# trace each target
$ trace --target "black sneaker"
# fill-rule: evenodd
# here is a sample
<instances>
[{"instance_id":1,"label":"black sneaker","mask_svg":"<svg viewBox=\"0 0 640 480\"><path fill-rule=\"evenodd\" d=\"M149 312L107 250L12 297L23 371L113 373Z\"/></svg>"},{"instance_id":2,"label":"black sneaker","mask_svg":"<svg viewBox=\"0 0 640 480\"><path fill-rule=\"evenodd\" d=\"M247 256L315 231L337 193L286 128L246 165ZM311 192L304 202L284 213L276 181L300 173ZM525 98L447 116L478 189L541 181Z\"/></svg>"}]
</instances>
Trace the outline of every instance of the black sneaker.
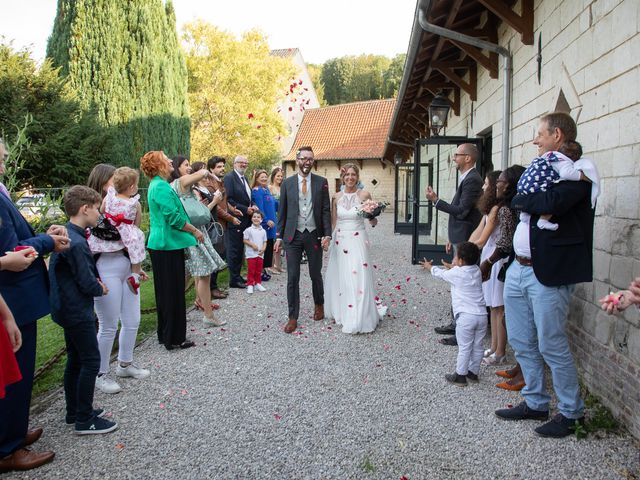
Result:
<instances>
[{"instance_id":1,"label":"black sneaker","mask_svg":"<svg viewBox=\"0 0 640 480\"><path fill-rule=\"evenodd\" d=\"M264 271L261 275L261 280L264 282L269 281L272 277L271 275L265 272Z\"/></svg>"},{"instance_id":2,"label":"black sneaker","mask_svg":"<svg viewBox=\"0 0 640 480\"><path fill-rule=\"evenodd\" d=\"M96 409L93 409L92 415L95 417L103 418L106 414L107 413L104 409L100 408ZM71 416L67 415L65 417L65 423L70 426L75 425L76 421L75 416Z\"/></svg>"},{"instance_id":3,"label":"black sneaker","mask_svg":"<svg viewBox=\"0 0 640 480\"><path fill-rule=\"evenodd\" d=\"M475 383L479 383L479 379L478 375L470 371L469 370L466 376L467 381L470 381Z\"/></svg>"},{"instance_id":4,"label":"black sneaker","mask_svg":"<svg viewBox=\"0 0 640 480\"><path fill-rule=\"evenodd\" d=\"M552 418L552 420L534 429L537 434L542 437L561 438L574 434L575 430L576 424L584 424L584 417L580 417L579 419L570 419L559 413Z\"/></svg>"},{"instance_id":5,"label":"black sneaker","mask_svg":"<svg viewBox=\"0 0 640 480\"><path fill-rule=\"evenodd\" d=\"M75 434L79 435L104 434L109 433L117 429L118 425L117 423L98 417L94 417L86 422L76 422L75 427Z\"/></svg>"},{"instance_id":6,"label":"black sneaker","mask_svg":"<svg viewBox=\"0 0 640 480\"><path fill-rule=\"evenodd\" d=\"M438 327L435 327L434 329L436 333L444 335L454 335L455 333L455 325L452 323Z\"/></svg>"},{"instance_id":7,"label":"black sneaker","mask_svg":"<svg viewBox=\"0 0 640 480\"><path fill-rule=\"evenodd\" d=\"M524 401L520 403L520 404L513 408L501 409L495 411L495 414L500 418L506 420L547 420L549 416L549 410L541 411L530 409Z\"/></svg>"},{"instance_id":8,"label":"black sneaker","mask_svg":"<svg viewBox=\"0 0 640 480\"><path fill-rule=\"evenodd\" d=\"M446 374L445 377L446 380L451 383L458 386L463 387L467 386L467 380L466 376L457 374L458 373L455 373L451 374Z\"/></svg>"}]
</instances>

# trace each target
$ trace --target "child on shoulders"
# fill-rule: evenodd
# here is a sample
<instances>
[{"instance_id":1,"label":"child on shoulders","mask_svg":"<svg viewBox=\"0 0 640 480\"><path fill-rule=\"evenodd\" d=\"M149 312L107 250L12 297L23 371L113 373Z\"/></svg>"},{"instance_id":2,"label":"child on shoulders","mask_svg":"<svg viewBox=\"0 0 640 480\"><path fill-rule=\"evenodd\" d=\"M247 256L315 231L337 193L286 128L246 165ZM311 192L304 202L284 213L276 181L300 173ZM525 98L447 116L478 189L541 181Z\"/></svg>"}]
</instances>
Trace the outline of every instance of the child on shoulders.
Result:
<instances>
[{"instance_id":1,"label":"child on shoulders","mask_svg":"<svg viewBox=\"0 0 640 480\"><path fill-rule=\"evenodd\" d=\"M261 285L261 278L263 266L263 259L267 244L267 234L261 224L264 218L262 212L258 210L252 214L251 219L252 225L243 231L243 242L245 245L245 254L247 261L248 272L247 275L247 293L252 294L256 290L260 292L266 291L266 288Z\"/></svg>"},{"instance_id":2,"label":"child on shoulders","mask_svg":"<svg viewBox=\"0 0 640 480\"><path fill-rule=\"evenodd\" d=\"M456 320L456 338L458 345L458 352L456 369L454 373L445 375L447 381L458 386L466 386L468 380L478 382L478 375L483 354L483 341L487 328L487 315L482 285L482 275L477 264L480 257L480 251L474 243L468 242L462 242L456 246L455 254L450 269L431 265L433 263L424 259L420 263L424 269L429 270L434 277L439 278L451 284L451 292L453 312Z\"/></svg>"},{"instance_id":3,"label":"child on shoulders","mask_svg":"<svg viewBox=\"0 0 640 480\"><path fill-rule=\"evenodd\" d=\"M93 408L95 383L100 364L100 359L95 326L94 297L108 294L106 286L99 280L95 263L87 242L87 229L96 225L100 217L99 209L101 202L100 194L88 187L76 185L70 188L64 196L64 208L69 218L67 229L71 246L67 251L52 254L49 266L51 312L52 320L63 328L67 352L67 361L64 376L64 387L66 403L66 424L75 424L75 433L79 435L108 433L116 429L117 423L101 418L105 410Z\"/></svg>"}]
</instances>

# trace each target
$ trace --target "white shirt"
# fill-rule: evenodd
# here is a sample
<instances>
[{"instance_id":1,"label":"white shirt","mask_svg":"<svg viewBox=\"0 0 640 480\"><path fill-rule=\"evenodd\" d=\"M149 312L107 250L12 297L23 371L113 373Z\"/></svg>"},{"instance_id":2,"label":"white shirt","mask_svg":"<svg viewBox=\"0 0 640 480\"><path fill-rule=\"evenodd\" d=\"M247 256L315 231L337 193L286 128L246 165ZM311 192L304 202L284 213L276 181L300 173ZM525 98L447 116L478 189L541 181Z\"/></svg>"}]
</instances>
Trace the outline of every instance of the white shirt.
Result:
<instances>
[{"instance_id":1,"label":"white shirt","mask_svg":"<svg viewBox=\"0 0 640 480\"><path fill-rule=\"evenodd\" d=\"M241 182L245 187L249 199L251 199L251 190L248 184L248 181L246 181L246 177L242 174L235 170L234 171L238 176Z\"/></svg>"},{"instance_id":2,"label":"white shirt","mask_svg":"<svg viewBox=\"0 0 640 480\"><path fill-rule=\"evenodd\" d=\"M529 223L521 221L517 225L514 235L513 240L513 247L516 255L527 258L531 258L530 240L530 236Z\"/></svg>"},{"instance_id":3,"label":"white shirt","mask_svg":"<svg viewBox=\"0 0 640 480\"><path fill-rule=\"evenodd\" d=\"M243 231L243 238L250 241L255 244L261 249L263 245L267 240L267 235L265 230L260 226L256 227L252 225ZM248 245L245 244L245 252L246 258L250 258L263 257L264 253L259 255L259 250L254 249Z\"/></svg>"},{"instance_id":4,"label":"white shirt","mask_svg":"<svg viewBox=\"0 0 640 480\"><path fill-rule=\"evenodd\" d=\"M302 182L304 178L306 178L307 184L307 192L310 193L311 191L311 174L307 175L307 177L304 177L299 174L298 175L298 184L299 192L302 192Z\"/></svg>"},{"instance_id":5,"label":"white shirt","mask_svg":"<svg viewBox=\"0 0 640 480\"><path fill-rule=\"evenodd\" d=\"M482 286L482 275L477 265L466 265L464 266L455 266L448 270L442 267L432 266L431 273L434 277L439 278L451 284L452 308L455 316L460 313L464 313L480 315L486 315L486 306Z\"/></svg>"}]
</instances>

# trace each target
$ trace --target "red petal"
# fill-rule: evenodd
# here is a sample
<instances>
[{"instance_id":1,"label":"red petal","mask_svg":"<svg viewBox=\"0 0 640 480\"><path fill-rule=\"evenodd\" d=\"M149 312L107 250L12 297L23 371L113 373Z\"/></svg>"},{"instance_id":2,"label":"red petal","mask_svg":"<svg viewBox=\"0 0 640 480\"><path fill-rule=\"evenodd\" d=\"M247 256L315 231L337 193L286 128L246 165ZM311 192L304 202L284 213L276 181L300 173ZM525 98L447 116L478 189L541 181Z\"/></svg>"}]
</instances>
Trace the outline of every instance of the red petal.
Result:
<instances>
[{"instance_id":1,"label":"red petal","mask_svg":"<svg viewBox=\"0 0 640 480\"><path fill-rule=\"evenodd\" d=\"M358 236L359 234L359 232L355 232L354 235L354 236Z\"/></svg>"},{"instance_id":2,"label":"red petal","mask_svg":"<svg viewBox=\"0 0 640 480\"><path fill-rule=\"evenodd\" d=\"M291 113L292 110L292 107L288 107L288 109Z\"/></svg>"},{"instance_id":3,"label":"red petal","mask_svg":"<svg viewBox=\"0 0 640 480\"><path fill-rule=\"evenodd\" d=\"M348 250L344 249L343 250L343 251L346 255L348 252Z\"/></svg>"},{"instance_id":4,"label":"red petal","mask_svg":"<svg viewBox=\"0 0 640 480\"><path fill-rule=\"evenodd\" d=\"M354 306L351 304L349 304L348 307L351 308Z\"/></svg>"},{"instance_id":5,"label":"red petal","mask_svg":"<svg viewBox=\"0 0 640 480\"><path fill-rule=\"evenodd\" d=\"M255 116L251 113L248 114L248 119L253 119L254 117Z\"/></svg>"},{"instance_id":6,"label":"red petal","mask_svg":"<svg viewBox=\"0 0 640 480\"><path fill-rule=\"evenodd\" d=\"M368 263L363 263L363 265L364 267L368 267Z\"/></svg>"}]
</instances>

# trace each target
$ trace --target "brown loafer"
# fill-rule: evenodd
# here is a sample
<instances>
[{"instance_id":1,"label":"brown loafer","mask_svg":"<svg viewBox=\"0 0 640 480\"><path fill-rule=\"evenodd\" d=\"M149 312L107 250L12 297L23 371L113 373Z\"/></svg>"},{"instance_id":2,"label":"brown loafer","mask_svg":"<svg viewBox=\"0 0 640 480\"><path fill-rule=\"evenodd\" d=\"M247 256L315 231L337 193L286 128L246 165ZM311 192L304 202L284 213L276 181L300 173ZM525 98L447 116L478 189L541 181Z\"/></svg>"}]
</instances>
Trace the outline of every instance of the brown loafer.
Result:
<instances>
[{"instance_id":1,"label":"brown loafer","mask_svg":"<svg viewBox=\"0 0 640 480\"><path fill-rule=\"evenodd\" d=\"M324 309L323 305L315 305L314 315L313 318L315 321L319 321L324 319Z\"/></svg>"},{"instance_id":2,"label":"brown loafer","mask_svg":"<svg viewBox=\"0 0 640 480\"><path fill-rule=\"evenodd\" d=\"M525 385L526 385L524 381L520 382L512 383L505 381L506 382L501 382L497 384L496 383L496 387L510 391L519 391L523 389Z\"/></svg>"},{"instance_id":3,"label":"brown loafer","mask_svg":"<svg viewBox=\"0 0 640 480\"><path fill-rule=\"evenodd\" d=\"M43 433L43 429L41 428L35 428L37 429L32 429L27 431L27 434L26 434L21 447L25 447L30 445L34 443L38 440L39 440Z\"/></svg>"},{"instance_id":4,"label":"brown loafer","mask_svg":"<svg viewBox=\"0 0 640 480\"><path fill-rule=\"evenodd\" d=\"M291 333L295 331L297 327L297 320L292 318L289 318L288 323L285 325L284 330L285 333Z\"/></svg>"},{"instance_id":5,"label":"brown loafer","mask_svg":"<svg viewBox=\"0 0 640 480\"><path fill-rule=\"evenodd\" d=\"M0 472L7 472L13 470L28 470L39 467L53 460L55 455L53 451L38 452L34 452L25 448L21 448L10 455L0 460Z\"/></svg>"},{"instance_id":6,"label":"brown loafer","mask_svg":"<svg viewBox=\"0 0 640 480\"><path fill-rule=\"evenodd\" d=\"M215 290L211 290L211 295L212 299L223 299L227 298L228 294L225 293L218 289L213 289Z\"/></svg>"}]
</instances>

